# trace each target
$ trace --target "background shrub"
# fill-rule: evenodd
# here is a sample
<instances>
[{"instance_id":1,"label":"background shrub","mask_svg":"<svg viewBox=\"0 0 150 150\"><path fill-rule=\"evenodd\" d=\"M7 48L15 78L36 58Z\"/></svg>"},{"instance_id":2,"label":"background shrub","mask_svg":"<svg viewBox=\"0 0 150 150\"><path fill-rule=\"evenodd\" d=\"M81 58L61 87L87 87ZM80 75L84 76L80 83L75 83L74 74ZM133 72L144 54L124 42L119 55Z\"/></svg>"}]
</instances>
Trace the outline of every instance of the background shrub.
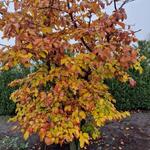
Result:
<instances>
[{"instance_id":1,"label":"background shrub","mask_svg":"<svg viewBox=\"0 0 150 150\"><path fill-rule=\"evenodd\" d=\"M20 78L21 78L25 75L28 74L29 70L19 67L17 68L15 68L8 71L2 72L0 72L0 115L13 115L15 112L15 103L13 101L9 100L9 98L10 94L17 88L12 88L8 87L8 84L15 79Z\"/></svg>"},{"instance_id":2,"label":"background shrub","mask_svg":"<svg viewBox=\"0 0 150 150\"><path fill-rule=\"evenodd\" d=\"M136 87L133 88L128 84L127 83L123 84L115 80L107 81L108 85L110 86L110 90L112 94L116 100L116 105L117 109L122 110L138 110L136 109L150 110L150 42L148 41L141 41L138 43L138 47L142 50L140 51L141 55L145 55L147 58L146 60L142 62L142 66L144 70L145 71L141 74L133 70L129 70L129 72L137 82L137 83Z\"/></svg>"}]
</instances>

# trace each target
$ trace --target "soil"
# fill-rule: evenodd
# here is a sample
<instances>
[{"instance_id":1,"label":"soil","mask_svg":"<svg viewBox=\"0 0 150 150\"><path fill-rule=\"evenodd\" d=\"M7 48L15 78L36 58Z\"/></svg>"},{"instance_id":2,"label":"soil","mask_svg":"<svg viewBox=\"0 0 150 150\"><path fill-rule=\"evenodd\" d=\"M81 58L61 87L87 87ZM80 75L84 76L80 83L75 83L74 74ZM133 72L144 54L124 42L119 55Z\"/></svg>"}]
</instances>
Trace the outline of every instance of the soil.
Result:
<instances>
[{"instance_id":1,"label":"soil","mask_svg":"<svg viewBox=\"0 0 150 150\"><path fill-rule=\"evenodd\" d=\"M100 130L102 131L102 138L94 142L91 142L94 144L90 144L87 149L90 150L150 150L150 112L138 112L140 113L135 113L126 119L120 122L115 122L108 124Z\"/></svg>"},{"instance_id":2,"label":"soil","mask_svg":"<svg viewBox=\"0 0 150 150\"><path fill-rule=\"evenodd\" d=\"M89 146L87 146L86 150L150 150L150 111L146 111L148 112L138 112L134 113L129 117L119 122L113 122L109 123L102 128L100 129L102 134L101 138L95 141L91 141ZM14 137L19 137L19 141L18 144L22 143L20 142L25 142L22 137L22 134L18 131L12 131L11 128L16 123L7 123L7 119L10 118L5 116L5 117L1 116L0 119L0 141L2 141L6 136L11 138ZM24 149L29 150L69 150L66 146L61 148L57 145L48 146L46 147L41 143L39 142L39 138L35 135L31 136L28 141L29 147ZM0 150L8 149L9 150L16 150L16 149L4 147L4 145L0 143Z\"/></svg>"}]
</instances>

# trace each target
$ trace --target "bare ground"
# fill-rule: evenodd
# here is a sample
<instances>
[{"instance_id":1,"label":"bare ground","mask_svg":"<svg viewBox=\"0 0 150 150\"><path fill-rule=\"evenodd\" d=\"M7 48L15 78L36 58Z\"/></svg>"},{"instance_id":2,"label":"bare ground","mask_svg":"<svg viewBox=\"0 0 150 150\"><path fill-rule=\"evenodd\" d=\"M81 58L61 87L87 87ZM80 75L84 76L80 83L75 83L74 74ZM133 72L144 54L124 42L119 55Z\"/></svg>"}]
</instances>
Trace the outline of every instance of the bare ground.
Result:
<instances>
[{"instance_id":1,"label":"bare ground","mask_svg":"<svg viewBox=\"0 0 150 150\"><path fill-rule=\"evenodd\" d=\"M144 112L132 113L131 117L129 117L120 122L113 122L108 124L104 127L100 129L102 131L102 135L101 138L95 141L91 141L91 143L87 148L87 150L150 150L150 111L146 111L148 112ZM0 117L0 150L17 150L15 147L15 149L10 146L8 147L4 144L2 142L6 136L11 138L15 138L15 137L19 138L19 143L17 140L17 144L24 143L25 143L20 132L14 132L9 129L15 124L13 123L7 123L7 121L8 117ZM66 148L61 148L58 146L54 146L46 147L42 146L42 143L39 143L39 140L37 136L33 136L27 141L29 144L28 148L23 147L25 148L23 149L30 150L41 150L45 149L50 150L69 150Z\"/></svg>"},{"instance_id":2,"label":"bare ground","mask_svg":"<svg viewBox=\"0 0 150 150\"><path fill-rule=\"evenodd\" d=\"M131 115L132 116L120 122L114 122L107 125L101 129L102 131L102 138L97 141L93 142L88 148L90 150L150 150L150 112L138 112L140 113L135 113Z\"/></svg>"}]
</instances>

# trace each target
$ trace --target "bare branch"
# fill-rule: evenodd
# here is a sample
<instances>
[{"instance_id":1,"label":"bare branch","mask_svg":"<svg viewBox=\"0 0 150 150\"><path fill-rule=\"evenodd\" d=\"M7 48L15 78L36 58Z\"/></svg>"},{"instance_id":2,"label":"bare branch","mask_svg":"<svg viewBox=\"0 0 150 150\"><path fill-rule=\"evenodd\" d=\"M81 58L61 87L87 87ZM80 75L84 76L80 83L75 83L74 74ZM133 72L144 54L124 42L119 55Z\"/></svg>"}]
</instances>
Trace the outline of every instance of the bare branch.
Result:
<instances>
[{"instance_id":1,"label":"bare branch","mask_svg":"<svg viewBox=\"0 0 150 150\"><path fill-rule=\"evenodd\" d=\"M113 2L113 0L110 1L110 2L107 0L105 0L106 4L107 5L111 5Z\"/></svg>"},{"instance_id":2,"label":"bare branch","mask_svg":"<svg viewBox=\"0 0 150 150\"><path fill-rule=\"evenodd\" d=\"M117 7L116 0L114 0L114 7L117 12Z\"/></svg>"},{"instance_id":3,"label":"bare branch","mask_svg":"<svg viewBox=\"0 0 150 150\"><path fill-rule=\"evenodd\" d=\"M92 15L90 11L89 13L89 28L91 24Z\"/></svg>"},{"instance_id":4,"label":"bare branch","mask_svg":"<svg viewBox=\"0 0 150 150\"><path fill-rule=\"evenodd\" d=\"M129 2L135 1L133 0L125 0L122 4L119 9L122 9L124 6L125 5Z\"/></svg>"},{"instance_id":5,"label":"bare branch","mask_svg":"<svg viewBox=\"0 0 150 150\"><path fill-rule=\"evenodd\" d=\"M134 31L134 33L136 33L142 31L142 29L141 29Z\"/></svg>"}]
</instances>

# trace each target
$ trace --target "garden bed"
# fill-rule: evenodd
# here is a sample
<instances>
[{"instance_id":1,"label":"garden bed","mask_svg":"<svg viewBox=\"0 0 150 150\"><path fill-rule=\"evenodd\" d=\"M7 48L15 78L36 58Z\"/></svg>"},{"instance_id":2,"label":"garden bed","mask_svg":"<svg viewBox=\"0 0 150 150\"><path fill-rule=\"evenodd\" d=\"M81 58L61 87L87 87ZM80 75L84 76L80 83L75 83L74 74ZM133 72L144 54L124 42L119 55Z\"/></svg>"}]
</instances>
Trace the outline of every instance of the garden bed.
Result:
<instances>
[{"instance_id":1,"label":"garden bed","mask_svg":"<svg viewBox=\"0 0 150 150\"><path fill-rule=\"evenodd\" d=\"M146 111L148 112L140 112L132 113L131 117L129 117L120 122L113 122L108 124L104 127L100 129L102 131L102 135L101 138L95 141L91 141L91 143L87 148L87 150L142 150L150 150L150 111ZM34 135L34 136L30 137L28 141L26 142L24 141L20 132L15 132L10 129L14 124L15 123L7 123L7 119L10 117L5 117L1 116L0 119L0 150L4 150L4 148L7 150L37 150L43 150L41 149L48 150L62 150L62 149L66 150L65 148L61 148L61 149L57 146L50 146L44 147L39 141L38 137Z\"/></svg>"}]
</instances>

